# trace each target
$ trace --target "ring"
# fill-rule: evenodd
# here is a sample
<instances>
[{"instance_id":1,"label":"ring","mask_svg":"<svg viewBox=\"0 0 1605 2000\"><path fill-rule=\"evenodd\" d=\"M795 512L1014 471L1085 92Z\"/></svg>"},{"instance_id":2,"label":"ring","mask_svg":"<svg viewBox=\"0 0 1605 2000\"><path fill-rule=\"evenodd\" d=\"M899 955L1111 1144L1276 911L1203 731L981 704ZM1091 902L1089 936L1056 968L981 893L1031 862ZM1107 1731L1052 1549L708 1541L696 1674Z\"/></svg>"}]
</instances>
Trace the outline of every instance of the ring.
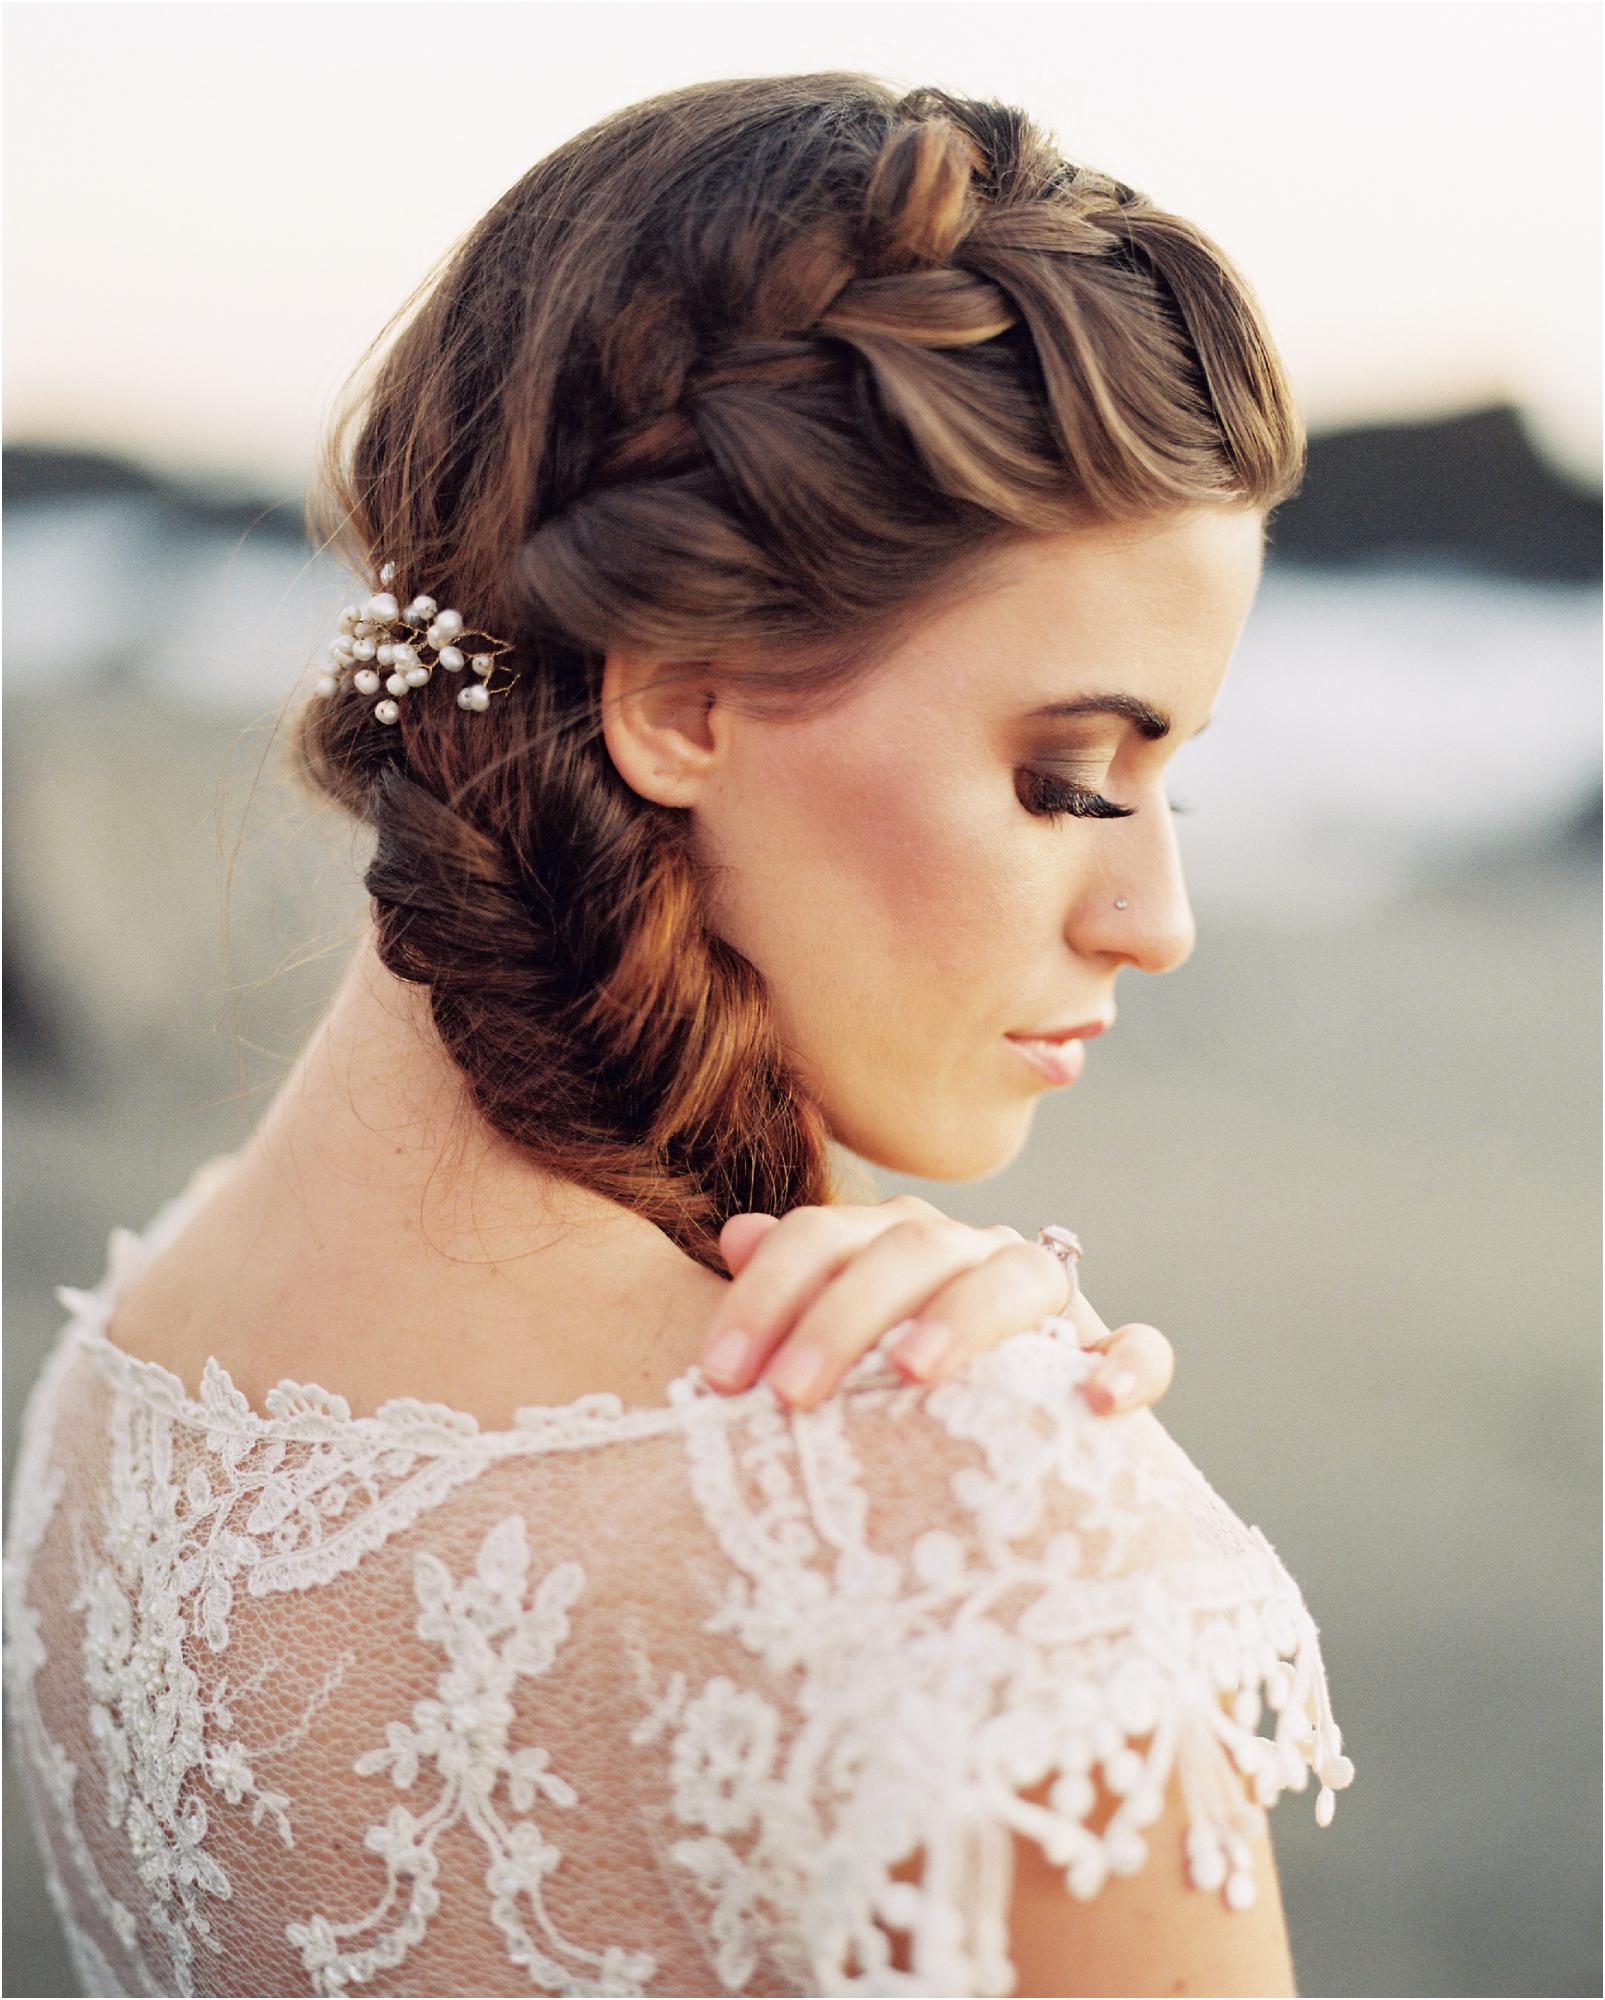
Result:
<instances>
[{"instance_id":1,"label":"ring","mask_svg":"<svg viewBox=\"0 0 1605 2000\"><path fill-rule=\"evenodd\" d=\"M1058 1225L1049 1224L1039 1230L1035 1241L1059 1258L1065 1269L1068 1287L1066 1299L1060 1314L1067 1312L1075 1300L1079 1287L1077 1265L1083 1254L1081 1242L1073 1231Z\"/></svg>"}]
</instances>

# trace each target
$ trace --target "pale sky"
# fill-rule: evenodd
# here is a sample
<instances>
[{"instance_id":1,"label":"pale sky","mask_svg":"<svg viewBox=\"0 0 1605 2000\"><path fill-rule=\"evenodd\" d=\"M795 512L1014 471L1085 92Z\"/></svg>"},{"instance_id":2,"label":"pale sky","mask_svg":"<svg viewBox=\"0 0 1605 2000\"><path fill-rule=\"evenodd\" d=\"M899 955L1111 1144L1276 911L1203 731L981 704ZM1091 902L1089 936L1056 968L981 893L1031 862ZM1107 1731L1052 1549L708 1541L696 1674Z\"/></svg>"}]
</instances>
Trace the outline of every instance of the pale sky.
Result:
<instances>
[{"instance_id":1,"label":"pale sky","mask_svg":"<svg viewBox=\"0 0 1605 2000\"><path fill-rule=\"evenodd\" d=\"M4 8L3 415L6 438L122 448L159 464L300 490L337 385L435 258L544 152L606 111L693 79L846 66L1019 103L1047 124L1068 156L1105 168L1197 221L1243 267L1262 298L1311 427L1445 413L1502 397L1523 405L1541 449L1578 475L1599 480L1601 409L1601 13L1592 0L1095 0L959 0L849 5L733 0L712 4L447 0L161 0L13 2Z\"/></svg>"}]
</instances>

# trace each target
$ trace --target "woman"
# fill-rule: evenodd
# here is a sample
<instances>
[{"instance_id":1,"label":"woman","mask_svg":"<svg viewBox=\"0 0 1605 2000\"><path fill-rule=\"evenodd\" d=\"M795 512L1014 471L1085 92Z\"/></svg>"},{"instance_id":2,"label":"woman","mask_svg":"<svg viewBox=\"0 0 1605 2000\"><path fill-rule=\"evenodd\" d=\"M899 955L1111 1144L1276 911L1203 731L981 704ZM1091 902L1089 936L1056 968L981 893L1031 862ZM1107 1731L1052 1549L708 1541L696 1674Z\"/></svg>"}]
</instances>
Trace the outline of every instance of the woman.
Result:
<instances>
[{"instance_id":1,"label":"woman","mask_svg":"<svg viewBox=\"0 0 1605 2000\"><path fill-rule=\"evenodd\" d=\"M79 1969L96 1990L150 1992L1291 1992L1293 1975L1263 1808L1317 1772L1322 1822L1350 1772L1297 1586L1145 1411L1170 1363L1153 1328L1108 1335L1074 1285L1074 1238L962 1227L923 1202L850 1203L826 1147L939 1181L991 1175L1021 1149L1043 1089L1075 1078L1125 965L1168 971L1194 938L1162 789L1167 759L1209 720L1259 577L1267 515L1299 483L1304 438L1252 296L1206 237L1117 182L1067 165L1018 111L836 73L696 85L617 113L535 166L460 244L331 439L323 519L365 583L297 726L300 775L373 831L372 921L326 1018L251 1141L203 1170L85 1294L30 1403L7 1545L8 1710Z\"/></svg>"}]
</instances>

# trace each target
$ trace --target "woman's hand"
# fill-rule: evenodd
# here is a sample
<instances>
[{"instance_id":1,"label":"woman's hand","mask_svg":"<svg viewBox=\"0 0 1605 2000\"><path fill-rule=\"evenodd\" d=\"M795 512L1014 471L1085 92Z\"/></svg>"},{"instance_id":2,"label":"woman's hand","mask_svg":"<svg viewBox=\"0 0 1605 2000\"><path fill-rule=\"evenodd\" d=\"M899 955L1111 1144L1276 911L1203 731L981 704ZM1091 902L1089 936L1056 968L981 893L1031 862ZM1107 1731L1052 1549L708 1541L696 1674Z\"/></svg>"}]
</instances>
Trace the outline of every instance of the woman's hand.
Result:
<instances>
[{"instance_id":1,"label":"woman's hand","mask_svg":"<svg viewBox=\"0 0 1605 2000\"><path fill-rule=\"evenodd\" d=\"M1067 1271L1056 1254L1004 1225L981 1229L954 1221L920 1198L904 1195L876 1205L805 1205L780 1218L754 1211L730 1217L719 1242L734 1279L713 1318L699 1365L713 1387L738 1392L765 1378L792 1408L813 1408L833 1392L852 1365L899 1321L916 1321L887 1352L907 1377L927 1384L941 1380L997 1341L1052 1314L1074 1323L1083 1346L1102 1350L1106 1359L1081 1389L1091 1408L1103 1414L1149 1405L1165 1392L1173 1375L1174 1353L1162 1332L1138 1322L1110 1331L1078 1290L1066 1307Z\"/></svg>"}]
</instances>

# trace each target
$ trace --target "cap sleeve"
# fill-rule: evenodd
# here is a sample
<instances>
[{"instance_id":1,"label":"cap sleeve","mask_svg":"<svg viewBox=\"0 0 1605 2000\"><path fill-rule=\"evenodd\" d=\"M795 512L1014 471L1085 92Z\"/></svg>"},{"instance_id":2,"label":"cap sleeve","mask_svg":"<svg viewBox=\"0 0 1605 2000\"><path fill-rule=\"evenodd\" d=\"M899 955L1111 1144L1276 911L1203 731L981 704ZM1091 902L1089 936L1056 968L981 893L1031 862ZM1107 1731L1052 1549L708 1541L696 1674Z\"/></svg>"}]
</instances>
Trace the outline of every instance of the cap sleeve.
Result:
<instances>
[{"instance_id":1,"label":"cap sleeve","mask_svg":"<svg viewBox=\"0 0 1605 2000\"><path fill-rule=\"evenodd\" d=\"M728 1985L751 1970L757 1911L766 1908L792 1940L789 1973L813 1993L1010 1991L1006 1927L1015 1833L1036 1842L1075 1898L1093 1898L1111 1875L1136 1873L1173 1780L1187 1802L1184 1871L1193 1887L1243 1909L1254 1899L1251 1844L1270 1803L1319 1775L1318 1821L1353 1774L1330 1708L1315 1624L1269 1542L1226 1507L1151 1412L1097 1418L1074 1391L1092 1363L1061 1321L1014 1336L935 1390L908 1385L871 1355L835 1399L806 1414L757 1407L746 1424L696 1426L687 1435L697 1500L730 1568L711 1623L735 1642L729 1669L660 1708L641 1741L667 1731L680 1835L673 1855L704 1887ZM907 1938L902 1971L888 1959L891 1930ZM915 1850L924 1857L918 1881L893 1872Z\"/></svg>"}]
</instances>

